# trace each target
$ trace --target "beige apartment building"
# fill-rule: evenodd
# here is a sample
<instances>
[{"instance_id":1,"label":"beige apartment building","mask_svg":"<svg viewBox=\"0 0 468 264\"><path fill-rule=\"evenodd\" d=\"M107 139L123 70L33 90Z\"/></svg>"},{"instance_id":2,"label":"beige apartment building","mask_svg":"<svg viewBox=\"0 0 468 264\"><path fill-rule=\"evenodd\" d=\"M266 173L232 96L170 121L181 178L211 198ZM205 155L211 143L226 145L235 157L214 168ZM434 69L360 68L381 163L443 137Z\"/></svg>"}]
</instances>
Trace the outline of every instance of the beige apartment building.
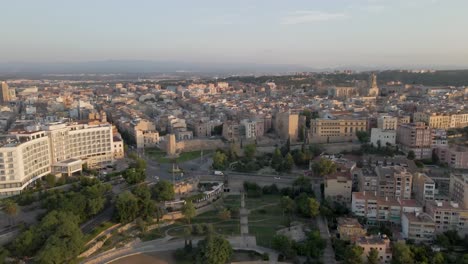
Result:
<instances>
[{"instance_id":1,"label":"beige apartment building","mask_svg":"<svg viewBox=\"0 0 468 264\"><path fill-rule=\"evenodd\" d=\"M436 113L416 112L413 116L413 122L423 122L427 125L432 128L439 128L443 129L454 128L462 128L468 125L468 113L454 113L440 114Z\"/></svg>"},{"instance_id":2,"label":"beige apartment building","mask_svg":"<svg viewBox=\"0 0 468 264\"><path fill-rule=\"evenodd\" d=\"M309 137L309 141L315 143L326 143L345 142L349 142L357 139L356 134L357 131L366 131L367 127L367 120L358 118L324 119L319 119L311 120L310 126Z\"/></svg>"},{"instance_id":3,"label":"beige apartment building","mask_svg":"<svg viewBox=\"0 0 468 264\"><path fill-rule=\"evenodd\" d=\"M3 81L1 82L0 83L0 103L4 104L10 101L10 96L9 87L7 83Z\"/></svg>"},{"instance_id":4,"label":"beige apartment building","mask_svg":"<svg viewBox=\"0 0 468 264\"><path fill-rule=\"evenodd\" d=\"M435 225L434 221L431 216L425 213L413 212L403 213L401 222L402 228L402 234L405 239L410 239L418 243L429 243L433 241L435 230Z\"/></svg>"},{"instance_id":5,"label":"beige apartment building","mask_svg":"<svg viewBox=\"0 0 468 264\"><path fill-rule=\"evenodd\" d=\"M451 116L450 123L450 127L453 128L462 128L468 126L468 113L460 113L458 114L452 114Z\"/></svg>"},{"instance_id":6,"label":"beige apartment building","mask_svg":"<svg viewBox=\"0 0 468 264\"><path fill-rule=\"evenodd\" d=\"M351 203L352 185L352 178L350 172L346 171L342 172L336 172L325 177L324 186L324 197L333 201L344 205L349 207Z\"/></svg>"},{"instance_id":7,"label":"beige apartment building","mask_svg":"<svg viewBox=\"0 0 468 264\"><path fill-rule=\"evenodd\" d=\"M413 122L423 122L431 128L437 128L446 129L450 128L450 126L451 116L447 114L427 113L423 112L415 112L413 116Z\"/></svg>"},{"instance_id":8,"label":"beige apartment building","mask_svg":"<svg viewBox=\"0 0 468 264\"><path fill-rule=\"evenodd\" d=\"M379 263L391 263L392 256L392 252L391 248L390 241L385 235L379 236L375 235L375 236L362 237L357 240L356 245L363 248L363 252L362 257L363 263L367 263L367 258L372 248L378 250L378 255Z\"/></svg>"},{"instance_id":9,"label":"beige apartment building","mask_svg":"<svg viewBox=\"0 0 468 264\"><path fill-rule=\"evenodd\" d=\"M403 151L407 152L412 151L415 153L416 159L428 159L432 157L432 131L430 127L421 122L416 123L403 124L398 127L397 132L397 141L401 146Z\"/></svg>"},{"instance_id":10,"label":"beige apartment building","mask_svg":"<svg viewBox=\"0 0 468 264\"><path fill-rule=\"evenodd\" d=\"M426 212L434 219L435 225L435 233L441 233L450 230L454 230L458 232L462 237L468 233L468 210L461 207L456 202L438 201L435 200L430 202L426 203Z\"/></svg>"},{"instance_id":11,"label":"beige apartment building","mask_svg":"<svg viewBox=\"0 0 468 264\"><path fill-rule=\"evenodd\" d=\"M396 130L398 126L398 117L396 117L385 115L386 116L381 116L377 118L377 128L378 128L382 130Z\"/></svg>"},{"instance_id":12,"label":"beige apartment building","mask_svg":"<svg viewBox=\"0 0 468 264\"><path fill-rule=\"evenodd\" d=\"M14 131L5 141L0 148L0 196L8 196L20 193L25 188L36 180L50 173L61 175L68 175L81 171L82 164L86 164L90 168L99 168L112 164L115 159L115 151L123 152L123 144L117 148L113 141L112 126L106 122L92 125L84 123L50 123L41 127L31 127L24 131Z\"/></svg>"},{"instance_id":13,"label":"beige apartment building","mask_svg":"<svg viewBox=\"0 0 468 264\"><path fill-rule=\"evenodd\" d=\"M440 163L441 162L446 163L452 168L461 169L468 169L468 148L458 145L453 146L449 146L445 145L446 146L439 147L435 150L439 158Z\"/></svg>"},{"instance_id":14,"label":"beige apartment building","mask_svg":"<svg viewBox=\"0 0 468 264\"><path fill-rule=\"evenodd\" d=\"M297 114L293 114L288 111L286 112L280 112L276 114L275 119L275 129L276 133L280 136L281 139L285 140L289 138L293 142L297 141L299 133L299 115Z\"/></svg>"}]
</instances>

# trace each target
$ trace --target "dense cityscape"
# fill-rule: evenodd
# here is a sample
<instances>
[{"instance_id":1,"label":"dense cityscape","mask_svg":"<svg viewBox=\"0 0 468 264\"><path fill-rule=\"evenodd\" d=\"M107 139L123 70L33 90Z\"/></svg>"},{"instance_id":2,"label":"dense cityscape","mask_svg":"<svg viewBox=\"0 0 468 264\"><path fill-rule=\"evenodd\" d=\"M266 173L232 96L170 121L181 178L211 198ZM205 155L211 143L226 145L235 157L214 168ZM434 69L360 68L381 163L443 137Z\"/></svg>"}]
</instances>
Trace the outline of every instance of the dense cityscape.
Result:
<instances>
[{"instance_id":1,"label":"dense cityscape","mask_svg":"<svg viewBox=\"0 0 468 264\"><path fill-rule=\"evenodd\" d=\"M175 1L149 0L89 0L71 1L45 0L41 1L1 1L0 26L0 264L396 264L468 264L468 67L467 0L340 0L318 1L303 0Z\"/></svg>"},{"instance_id":2,"label":"dense cityscape","mask_svg":"<svg viewBox=\"0 0 468 264\"><path fill-rule=\"evenodd\" d=\"M196 260L205 263L254 260L316 263L464 263L468 228L468 113L465 108L468 91L464 86L408 84L398 80L379 82L379 72L337 71L333 72L247 77L207 78L171 76L132 80L64 79L11 79L1 82L0 98L2 102L1 123L3 132L1 149L0 191L3 210L1 225L2 258L7 262L62 263L72 262L95 263L130 263L123 257L140 252L163 252L166 258L189 263ZM209 242L220 248L210 253L202 253L202 247L210 247ZM414 76L434 74L434 71L418 71Z\"/></svg>"}]
</instances>

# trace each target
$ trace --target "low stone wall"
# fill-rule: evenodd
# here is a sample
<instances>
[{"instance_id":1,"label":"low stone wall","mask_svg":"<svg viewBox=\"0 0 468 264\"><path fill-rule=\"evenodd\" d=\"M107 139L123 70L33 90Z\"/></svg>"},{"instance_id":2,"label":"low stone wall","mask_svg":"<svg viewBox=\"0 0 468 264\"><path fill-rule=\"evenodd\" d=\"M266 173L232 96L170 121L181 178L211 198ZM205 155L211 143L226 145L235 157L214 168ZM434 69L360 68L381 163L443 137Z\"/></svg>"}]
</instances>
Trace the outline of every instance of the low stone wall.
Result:
<instances>
[{"instance_id":1,"label":"low stone wall","mask_svg":"<svg viewBox=\"0 0 468 264\"><path fill-rule=\"evenodd\" d=\"M222 140L218 139L191 139L193 140L189 140L181 141L177 142L177 149L181 151L182 152L190 151L205 150L214 150L218 148L222 148L226 147L226 145Z\"/></svg>"}]
</instances>

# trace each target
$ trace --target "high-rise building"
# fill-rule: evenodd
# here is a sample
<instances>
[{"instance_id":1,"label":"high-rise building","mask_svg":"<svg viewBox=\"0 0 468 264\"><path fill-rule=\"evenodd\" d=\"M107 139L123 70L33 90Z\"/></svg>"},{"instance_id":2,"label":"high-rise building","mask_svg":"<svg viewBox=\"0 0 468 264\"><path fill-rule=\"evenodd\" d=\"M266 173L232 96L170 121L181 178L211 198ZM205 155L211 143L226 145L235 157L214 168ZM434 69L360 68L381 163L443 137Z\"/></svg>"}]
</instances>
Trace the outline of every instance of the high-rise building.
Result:
<instances>
[{"instance_id":1,"label":"high-rise building","mask_svg":"<svg viewBox=\"0 0 468 264\"><path fill-rule=\"evenodd\" d=\"M8 196L18 194L31 183L50 173L57 175L68 175L81 171L83 163L90 168L101 168L113 163L115 151L122 152L123 145L117 149L113 142L112 127L109 123L95 125L72 123L53 123L40 127L32 127L24 131L15 131L0 144L0 196Z\"/></svg>"},{"instance_id":2,"label":"high-rise building","mask_svg":"<svg viewBox=\"0 0 468 264\"><path fill-rule=\"evenodd\" d=\"M10 101L10 96L9 87L7 83L3 81L0 84L0 103L6 103Z\"/></svg>"}]
</instances>

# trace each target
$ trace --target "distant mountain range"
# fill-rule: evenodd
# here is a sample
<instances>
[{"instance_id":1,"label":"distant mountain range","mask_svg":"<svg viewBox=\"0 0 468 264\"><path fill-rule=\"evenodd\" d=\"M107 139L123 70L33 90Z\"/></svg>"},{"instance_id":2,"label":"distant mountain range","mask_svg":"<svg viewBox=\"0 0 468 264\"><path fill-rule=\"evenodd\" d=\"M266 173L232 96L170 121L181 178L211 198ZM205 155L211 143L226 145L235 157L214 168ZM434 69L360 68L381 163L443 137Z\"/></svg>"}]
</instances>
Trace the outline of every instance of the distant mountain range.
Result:
<instances>
[{"instance_id":1,"label":"distant mountain range","mask_svg":"<svg viewBox=\"0 0 468 264\"><path fill-rule=\"evenodd\" d=\"M114 74L118 73L125 74L135 74L172 73L202 75L261 75L284 74L299 72L319 72L341 70L368 71L400 69L425 69L448 70L462 69L467 67L444 65L435 66L411 65L397 67L389 65L364 66L352 65L343 65L334 67L322 68L315 68L301 65L289 64L267 64L245 63L206 63L171 61L127 60L103 60L101 61L69 62L37 63L33 62L0 62L0 76L24 76L48 74Z\"/></svg>"},{"instance_id":2,"label":"distant mountain range","mask_svg":"<svg viewBox=\"0 0 468 264\"><path fill-rule=\"evenodd\" d=\"M178 72L207 73L220 73L224 74L229 73L236 74L247 73L251 74L272 73L286 73L306 71L312 71L316 70L309 67L297 65L275 64L229 63L203 63L187 62L165 61L126 60L125 60L108 60L104 61L74 62L38 63L15 62L7 63L0 63L0 74L61 74L82 73L87 74L96 73L100 74L111 73L174 73Z\"/></svg>"}]
</instances>

